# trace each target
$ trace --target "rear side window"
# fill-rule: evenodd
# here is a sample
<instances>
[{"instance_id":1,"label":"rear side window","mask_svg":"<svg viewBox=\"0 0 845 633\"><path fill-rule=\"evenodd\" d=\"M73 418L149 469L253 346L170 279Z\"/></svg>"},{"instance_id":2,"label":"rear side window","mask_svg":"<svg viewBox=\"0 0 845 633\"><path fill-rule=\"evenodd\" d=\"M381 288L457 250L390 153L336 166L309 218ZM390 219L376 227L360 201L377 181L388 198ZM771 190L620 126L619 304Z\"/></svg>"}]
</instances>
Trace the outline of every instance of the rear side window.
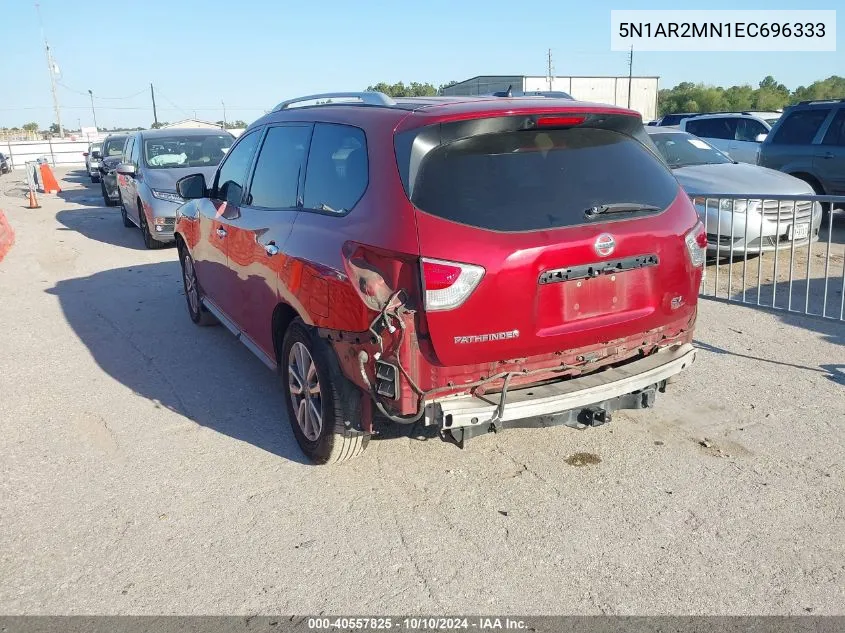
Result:
<instances>
[{"instance_id":1,"label":"rear side window","mask_svg":"<svg viewBox=\"0 0 845 633\"><path fill-rule=\"evenodd\" d=\"M254 131L241 138L230 151L224 160L217 175L214 198L233 204L241 204L245 181L260 134Z\"/></svg>"},{"instance_id":2,"label":"rear side window","mask_svg":"<svg viewBox=\"0 0 845 633\"><path fill-rule=\"evenodd\" d=\"M364 193L368 184L368 159L365 135L360 128L343 125L316 123L310 146L304 192L304 207L332 213L344 213L352 209Z\"/></svg>"},{"instance_id":3,"label":"rear side window","mask_svg":"<svg viewBox=\"0 0 845 633\"><path fill-rule=\"evenodd\" d=\"M830 112L831 108L816 108L791 112L781 124L773 140L774 143L795 145L804 144L811 144L821 125Z\"/></svg>"},{"instance_id":4,"label":"rear side window","mask_svg":"<svg viewBox=\"0 0 845 633\"><path fill-rule=\"evenodd\" d=\"M822 142L825 145L829 145L845 147L845 108L841 108L834 118Z\"/></svg>"},{"instance_id":5,"label":"rear side window","mask_svg":"<svg viewBox=\"0 0 845 633\"><path fill-rule=\"evenodd\" d=\"M741 141L747 141L754 142L760 134L768 134L768 131L762 123L754 119L743 118L737 120L736 136L736 140Z\"/></svg>"},{"instance_id":6,"label":"rear side window","mask_svg":"<svg viewBox=\"0 0 845 633\"><path fill-rule=\"evenodd\" d=\"M678 183L663 163L641 143L623 133L605 129L583 127L544 131L529 130L472 136L433 149L423 159L411 189L411 202L421 210L452 221L498 231L525 231L585 224L585 210L591 207L615 203L640 204L664 208L671 204L678 192Z\"/></svg>"},{"instance_id":7,"label":"rear side window","mask_svg":"<svg viewBox=\"0 0 845 633\"><path fill-rule=\"evenodd\" d=\"M251 206L270 208L291 208L297 206L297 195L301 174L305 161L311 129L310 125L272 127L268 130L257 160L247 202Z\"/></svg>"}]
</instances>

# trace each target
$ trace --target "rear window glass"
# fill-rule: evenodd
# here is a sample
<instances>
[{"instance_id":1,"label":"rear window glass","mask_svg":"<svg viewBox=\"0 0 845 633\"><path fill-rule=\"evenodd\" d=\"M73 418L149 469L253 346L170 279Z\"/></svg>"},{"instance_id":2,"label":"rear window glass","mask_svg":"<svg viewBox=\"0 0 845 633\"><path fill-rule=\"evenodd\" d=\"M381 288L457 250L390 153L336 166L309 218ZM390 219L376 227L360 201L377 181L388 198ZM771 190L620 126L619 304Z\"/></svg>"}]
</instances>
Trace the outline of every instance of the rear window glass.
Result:
<instances>
[{"instance_id":1,"label":"rear window glass","mask_svg":"<svg viewBox=\"0 0 845 633\"><path fill-rule=\"evenodd\" d=\"M830 112L830 108L816 108L792 112L781 124L772 142L780 144L811 144L821 125Z\"/></svg>"},{"instance_id":2,"label":"rear window glass","mask_svg":"<svg viewBox=\"0 0 845 633\"><path fill-rule=\"evenodd\" d=\"M678 189L678 183L662 162L639 142L624 134L599 128L574 128L565 130L525 131L478 135L453 142L434 149L424 158L412 187L411 201L421 210L455 222L497 231L523 231L563 227L586 223L585 210L591 207L616 203L640 204L665 208L675 199Z\"/></svg>"}]
</instances>

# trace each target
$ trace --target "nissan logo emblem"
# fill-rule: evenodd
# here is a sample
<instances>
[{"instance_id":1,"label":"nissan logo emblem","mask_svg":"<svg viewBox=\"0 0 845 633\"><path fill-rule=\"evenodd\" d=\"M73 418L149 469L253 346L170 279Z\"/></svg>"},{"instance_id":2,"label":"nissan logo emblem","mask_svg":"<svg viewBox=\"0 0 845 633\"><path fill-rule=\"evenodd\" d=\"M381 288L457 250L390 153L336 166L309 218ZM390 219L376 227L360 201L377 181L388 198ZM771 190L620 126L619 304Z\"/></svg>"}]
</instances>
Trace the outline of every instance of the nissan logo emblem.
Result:
<instances>
[{"instance_id":1,"label":"nissan logo emblem","mask_svg":"<svg viewBox=\"0 0 845 633\"><path fill-rule=\"evenodd\" d=\"M599 256L606 257L610 255L615 250L616 243L613 237L609 233L604 233L599 235L594 244L594 249Z\"/></svg>"}]
</instances>

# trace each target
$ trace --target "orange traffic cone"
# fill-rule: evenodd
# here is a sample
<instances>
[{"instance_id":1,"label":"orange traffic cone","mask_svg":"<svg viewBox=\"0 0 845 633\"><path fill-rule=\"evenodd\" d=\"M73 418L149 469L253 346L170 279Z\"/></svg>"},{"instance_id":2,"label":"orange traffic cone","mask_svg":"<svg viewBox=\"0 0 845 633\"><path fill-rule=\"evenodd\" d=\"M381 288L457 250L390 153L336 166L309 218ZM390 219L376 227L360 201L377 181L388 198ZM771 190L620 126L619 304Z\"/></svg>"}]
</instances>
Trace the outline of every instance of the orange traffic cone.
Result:
<instances>
[{"instance_id":1,"label":"orange traffic cone","mask_svg":"<svg viewBox=\"0 0 845 633\"><path fill-rule=\"evenodd\" d=\"M57 193L61 191L57 181L48 163L43 163L40 165L42 188L44 193Z\"/></svg>"},{"instance_id":2,"label":"orange traffic cone","mask_svg":"<svg viewBox=\"0 0 845 633\"><path fill-rule=\"evenodd\" d=\"M37 200L34 189L29 189L29 204L28 209L36 209L41 208Z\"/></svg>"}]
</instances>

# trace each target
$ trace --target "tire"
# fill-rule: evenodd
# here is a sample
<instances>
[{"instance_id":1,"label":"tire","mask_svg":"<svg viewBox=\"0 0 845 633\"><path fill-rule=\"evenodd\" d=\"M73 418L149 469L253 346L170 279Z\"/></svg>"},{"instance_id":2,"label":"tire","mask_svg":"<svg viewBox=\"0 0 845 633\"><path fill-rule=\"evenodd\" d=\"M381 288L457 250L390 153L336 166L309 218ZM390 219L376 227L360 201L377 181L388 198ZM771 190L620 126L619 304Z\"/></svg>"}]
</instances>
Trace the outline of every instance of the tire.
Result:
<instances>
[{"instance_id":1,"label":"tire","mask_svg":"<svg viewBox=\"0 0 845 633\"><path fill-rule=\"evenodd\" d=\"M101 188L101 194L103 198L105 207L112 207L117 204L111 200L108 195L105 189L105 185L100 180Z\"/></svg>"},{"instance_id":2,"label":"tire","mask_svg":"<svg viewBox=\"0 0 845 633\"><path fill-rule=\"evenodd\" d=\"M121 196L119 196L119 202L118 202L124 227L131 228L135 226L129 218L124 204Z\"/></svg>"},{"instance_id":3,"label":"tire","mask_svg":"<svg viewBox=\"0 0 845 633\"><path fill-rule=\"evenodd\" d=\"M148 226L145 213L143 212L143 208L139 199L138 201L138 205L140 224L139 222L145 247L148 249L153 250L161 249L167 246L167 243L158 241L153 238Z\"/></svg>"},{"instance_id":4,"label":"tire","mask_svg":"<svg viewBox=\"0 0 845 633\"><path fill-rule=\"evenodd\" d=\"M92 183L98 183L100 182L100 178L97 176L91 176L90 178Z\"/></svg>"},{"instance_id":5,"label":"tire","mask_svg":"<svg viewBox=\"0 0 845 633\"><path fill-rule=\"evenodd\" d=\"M355 429L354 421L360 418L362 395L358 388L343 376L334 353L325 341L315 336L312 332L299 318L292 322L284 336L280 365L288 418L299 446L308 458L316 464L326 464L344 461L360 455L369 443L370 435Z\"/></svg>"},{"instance_id":6,"label":"tire","mask_svg":"<svg viewBox=\"0 0 845 633\"><path fill-rule=\"evenodd\" d=\"M198 281L192 259L186 247L180 247L179 251L182 270L183 285L190 318L196 324L200 326L209 326L216 325L219 321L202 305L202 291Z\"/></svg>"}]
</instances>

